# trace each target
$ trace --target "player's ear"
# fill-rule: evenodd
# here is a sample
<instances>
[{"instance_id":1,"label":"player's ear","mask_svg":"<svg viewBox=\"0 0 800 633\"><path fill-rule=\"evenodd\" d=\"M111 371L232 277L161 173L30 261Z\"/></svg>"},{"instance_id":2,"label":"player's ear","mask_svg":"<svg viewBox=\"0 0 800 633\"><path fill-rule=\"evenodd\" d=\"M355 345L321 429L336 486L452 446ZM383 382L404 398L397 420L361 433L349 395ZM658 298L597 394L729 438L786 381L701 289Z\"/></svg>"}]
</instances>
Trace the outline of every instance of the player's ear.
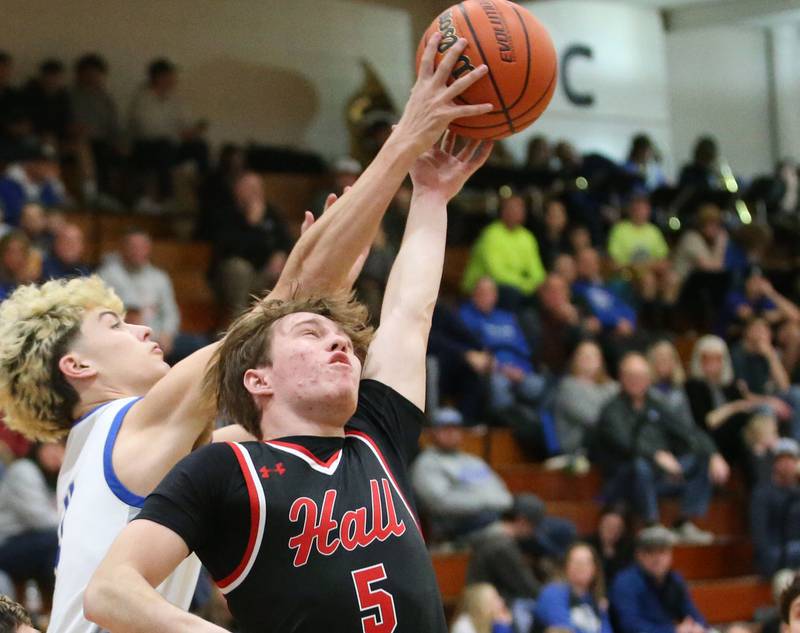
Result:
<instances>
[{"instance_id":1,"label":"player's ear","mask_svg":"<svg viewBox=\"0 0 800 633\"><path fill-rule=\"evenodd\" d=\"M90 361L82 358L75 352L70 352L61 357L58 364L60 370L67 379L81 379L92 378L97 375L97 370Z\"/></svg>"},{"instance_id":2,"label":"player's ear","mask_svg":"<svg viewBox=\"0 0 800 633\"><path fill-rule=\"evenodd\" d=\"M268 373L265 368L258 368L256 369L249 369L245 371L243 378L243 383L247 391L254 396L270 396L274 393Z\"/></svg>"}]
</instances>

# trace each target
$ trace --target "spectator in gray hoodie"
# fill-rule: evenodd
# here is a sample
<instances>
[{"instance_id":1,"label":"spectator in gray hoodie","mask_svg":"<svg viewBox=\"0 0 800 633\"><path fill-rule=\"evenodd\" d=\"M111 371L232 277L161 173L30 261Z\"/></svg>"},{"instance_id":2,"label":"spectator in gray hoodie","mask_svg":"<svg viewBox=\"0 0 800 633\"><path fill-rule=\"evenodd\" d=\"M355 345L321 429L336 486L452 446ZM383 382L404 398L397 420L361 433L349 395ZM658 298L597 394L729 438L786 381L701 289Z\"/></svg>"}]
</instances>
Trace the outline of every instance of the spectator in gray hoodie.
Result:
<instances>
[{"instance_id":1,"label":"spectator in gray hoodie","mask_svg":"<svg viewBox=\"0 0 800 633\"><path fill-rule=\"evenodd\" d=\"M153 330L153 339L159 343L169 363L176 363L209 342L203 337L179 332L181 315L175 297L172 282L167 272L151 264L152 242L148 234L142 230L132 229L124 235L120 252L109 255L98 272L101 278L117 292L128 310L138 311L140 322Z\"/></svg>"},{"instance_id":2,"label":"spectator in gray hoodie","mask_svg":"<svg viewBox=\"0 0 800 633\"><path fill-rule=\"evenodd\" d=\"M416 460L411 471L412 485L421 507L430 521L431 535L434 540L445 541L461 538L495 522L502 512L510 508L513 501L512 496L501 479L484 460L461 450L463 439L463 418L455 408L441 408L434 413L432 423L433 446L423 451Z\"/></svg>"},{"instance_id":3,"label":"spectator in gray hoodie","mask_svg":"<svg viewBox=\"0 0 800 633\"><path fill-rule=\"evenodd\" d=\"M63 461L64 447L60 444L39 444L34 447L30 458L16 460L9 466L0 484L0 570L15 580L33 579L37 582L42 595L49 596L53 589L58 539L57 533L58 517L55 496L55 482Z\"/></svg>"}]
</instances>

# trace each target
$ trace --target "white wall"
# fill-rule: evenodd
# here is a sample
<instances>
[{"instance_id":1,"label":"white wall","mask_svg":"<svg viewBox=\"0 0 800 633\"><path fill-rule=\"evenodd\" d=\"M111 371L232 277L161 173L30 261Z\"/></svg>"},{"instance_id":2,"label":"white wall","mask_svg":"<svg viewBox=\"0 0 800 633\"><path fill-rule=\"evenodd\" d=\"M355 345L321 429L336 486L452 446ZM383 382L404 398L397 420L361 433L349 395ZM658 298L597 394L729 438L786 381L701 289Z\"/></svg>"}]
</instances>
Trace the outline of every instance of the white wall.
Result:
<instances>
[{"instance_id":1,"label":"white wall","mask_svg":"<svg viewBox=\"0 0 800 633\"><path fill-rule=\"evenodd\" d=\"M673 32L667 35L667 50L675 158L682 164L690 155L696 138L699 134L710 133L718 138L722 155L730 162L735 173L750 176L771 170L773 162L770 122L768 55L766 35L762 28L726 26Z\"/></svg>"},{"instance_id":2,"label":"white wall","mask_svg":"<svg viewBox=\"0 0 800 633\"><path fill-rule=\"evenodd\" d=\"M124 111L137 85L143 80L145 63L157 56L167 55L181 66L181 90L196 117L211 120L211 140L245 141L249 139L314 149L329 157L348 151L344 112L345 104L361 83L360 57L370 60L386 83L398 107L403 106L414 76L409 61L413 47L410 16L403 10L348 0L120 0L71 0L62 3L49 0L3 0L0 21L0 46L16 55L19 80L28 76L43 57L56 56L70 63L81 53L95 49L106 55L111 67L111 89Z\"/></svg>"},{"instance_id":3,"label":"white wall","mask_svg":"<svg viewBox=\"0 0 800 633\"><path fill-rule=\"evenodd\" d=\"M593 48L594 58L572 62L571 82L582 91L595 93L595 103L589 107L578 107L567 100L560 84L548 110L529 130L509 141L516 153L523 157L526 143L532 135L541 133L555 139L564 138L572 141L580 150L601 152L620 161L626 157L631 137L640 130L649 133L669 158L671 145L665 45L665 37L657 9L637 7L604 0L550 0L524 4L549 30L559 55L570 45L583 44Z\"/></svg>"}]
</instances>

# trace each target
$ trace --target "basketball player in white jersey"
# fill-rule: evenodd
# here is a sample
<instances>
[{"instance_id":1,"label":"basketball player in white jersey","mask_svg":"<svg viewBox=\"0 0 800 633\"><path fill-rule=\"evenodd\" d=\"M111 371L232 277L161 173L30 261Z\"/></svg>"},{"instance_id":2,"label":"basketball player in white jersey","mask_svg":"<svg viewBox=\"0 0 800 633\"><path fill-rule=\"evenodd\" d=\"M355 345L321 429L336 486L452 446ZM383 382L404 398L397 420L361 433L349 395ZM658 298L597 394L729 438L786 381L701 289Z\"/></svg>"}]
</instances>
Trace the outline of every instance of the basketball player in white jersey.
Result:
<instances>
[{"instance_id":1,"label":"basketball player in white jersey","mask_svg":"<svg viewBox=\"0 0 800 633\"><path fill-rule=\"evenodd\" d=\"M149 329L124 322L121 300L97 278L53 282L20 288L0 306L0 402L7 424L32 439L53 440L67 435L67 452L58 483L61 545L50 633L89 633L98 629L84 618L82 606L84 587L114 539L141 507L144 499L178 460L207 440L215 412L202 396L202 377L217 345L206 347L170 369ZM457 105L453 99L487 72L482 67L447 86L447 80L466 42L452 47L436 72L420 73L400 121L379 154L347 194L343 196L304 234L293 251L270 299L328 293L343 288L357 255L371 242L389 202L416 159L437 140L453 119L490 112L491 105ZM187 561L158 588L169 601L186 610L198 575L197 561ZM431 37L425 61L431 69L439 37Z\"/></svg>"}]
</instances>

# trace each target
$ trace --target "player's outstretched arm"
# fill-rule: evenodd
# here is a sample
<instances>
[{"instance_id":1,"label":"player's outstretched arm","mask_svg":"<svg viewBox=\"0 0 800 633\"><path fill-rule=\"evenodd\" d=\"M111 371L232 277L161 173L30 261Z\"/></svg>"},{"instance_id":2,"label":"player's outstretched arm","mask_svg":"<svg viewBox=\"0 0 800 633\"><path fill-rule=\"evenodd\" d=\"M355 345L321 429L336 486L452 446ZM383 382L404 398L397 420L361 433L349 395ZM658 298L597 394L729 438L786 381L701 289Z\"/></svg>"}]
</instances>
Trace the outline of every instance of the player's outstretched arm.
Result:
<instances>
[{"instance_id":1,"label":"player's outstretched arm","mask_svg":"<svg viewBox=\"0 0 800 633\"><path fill-rule=\"evenodd\" d=\"M466 44L464 39L453 46L434 70L434 60L439 39L437 35L431 38L420 66L420 73L400 121L378 155L357 181L298 241L270 298L285 298L296 292L306 295L330 293L347 285L348 275L361 252L372 242L381 218L394 194L419 155L432 145L453 119L490 112L491 104L459 105L453 100L488 71L483 65L447 86L448 78ZM202 378L217 346L213 345L202 349L175 366L128 414L114 456L115 465L122 464L121 480L135 493L147 494L178 459L187 453L209 429L215 413L202 394ZM145 454L149 463L124 472L124 464L130 461L123 456L118 459L118 451L140 457Z\"/></svg>"},{"instance_id":2,"label":"player's outstretched arm","mask_svg":"<svg viewBox=\"0 0 800 633\"><path fill-rule=\"evenodd\" d=\"M346 286L349 273L358 255L371 244L381 220L391 200L416 159L432 145L455 118L491 111L491 104L459 105L453 101L456 97L486 74L488 68L480 66L448 86L447 81L467 41L462 39L454 46L434 69L434 59L441 36L437 33L428 43L421 61L419 75L403 114L388 140L373 161L350 189L336 201L303 236L291 253L281 277L268 298L285 298L298 288L303 295L327 294Z\"/></svg>"},{"instance_id":3,"label":"player's outstretched arm","mask_svg":"<svg viewBox=\"0 0 800 633\"><path fill-rule=\"evenodd\" d=\"M189 553L187 546L179 536L167 528L147 520L132 521L116 540L90 582L84 594L84 616L102 628L117 633L155 633L169 632L225 633L223 629L186 612L171 604L154 589L172 572Z\"/></svg>"},{"instance_id":4,"label":"player's outstretched arm","mask_svg":"<svg viewBox=\"0 0 800 633\"><path fill-rule=\"evenodd\" d=\"M490 142L466 141L456 148L456 138L447 132L439 146L425 152L415 163L410 172L414 187L410 209L401 247L390 274L382 305L380 326L370 347L365 364L364 377L377 380L392 388L423 410L425 401L425 357L432 316L438 295L445 251L448 201L459 192L466 180L487 160L493 146Z\"/></svg>"}]
</instances>

